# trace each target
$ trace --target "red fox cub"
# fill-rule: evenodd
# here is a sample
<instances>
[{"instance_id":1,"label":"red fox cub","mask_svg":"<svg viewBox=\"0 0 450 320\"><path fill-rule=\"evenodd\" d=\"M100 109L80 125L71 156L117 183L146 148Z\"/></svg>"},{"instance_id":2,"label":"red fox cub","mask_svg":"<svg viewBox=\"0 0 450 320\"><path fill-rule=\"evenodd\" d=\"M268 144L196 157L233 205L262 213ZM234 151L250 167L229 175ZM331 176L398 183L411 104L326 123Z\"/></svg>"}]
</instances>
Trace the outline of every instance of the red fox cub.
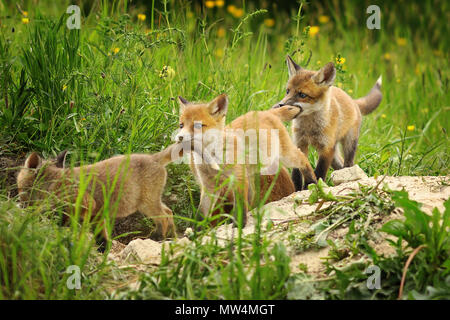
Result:
<instances>
[{"instance_id":1,"label":"red fox cub","mask_svg":"<svg viewBox=\"0 0 450 320\"><path fill-rule=\"evenodd\" d=\"M82 200L81 218L86 217L91 209L91 219L97 219L96 215L100 213L104 205L105 195L109 195L110 215L116 214L116 218L122 218L138 211L153 219L156 225L155 236L159 238L164 237L168 234L174 235L175 231L172 212L160 199L166 182L166 165L176 159L172 159L176 143L162 151L153 155L143 154L120 155L94 164L71 168L64 168L65 151L59 155L56 161L42 160L35 151L26 159L24 167L20 170L17 181L21 201L25 203L32 201L48 199L52 195L64 200L66 204L66 213L73 214L74 205L77 198L81 180L87 181L87 187ZM108 241L107 230L103 226L103 237Z\"/></svg>"},{"instance_id":2,"label":"red fox cub","mask_svg":"<svg viewBox=\"0 0 450 320\"><path fill-rule=\"evenodd\" d=\"M296 106L302 110L299 116L294 119L293 128L294 141L304 154L308 155L308 146L312 145L318 151L319 159L315 171L316 177L324 180L330 165L335 169L353 166L359 138L362 116L371 113L380 103L382 99L381 86L381 76L371 90L365 97L354 100L346 93L339 88L332 86L335 79L336 71L334 65L330 62L318 71L311 71L302 68L293 61L291 57L287 55L287 62L289 78L285 97L277 104L272 107L277 108L287 105ZM293 169L292 178L297 190L303 189L302 178L299 170ZM336 149L338 141L343 146L344 161Z\"/></svg>"},{"instance_id":3,"label":"red fox cub","mask_svg":"<svg viewBox=\"0 0 450 320\"><path fill-rule=\"evenodd\" d=\"M246 224L246 214L255 197L255 189L254 185L255 177L259 174L276 175L280 164L292 168L299 168L309 183L316 182L313 170L306 157L293 143L282 121L292 120L300 114L300 108L288 106L275 110L259 111L250 112L236 119L226 127L225 120L228 108L228 97L223 93L210 102L197 104L191 103L179 96L180 110L180 130L175 138L176 141L181 142L185 145L189 144L197 150L203 150L203 154L209 154L217 162L213 164L202 162L197 151L193 153L193 162L191 168L201 187L201 196L199 210L204 217L208 216L220 197L231 189L236 214L237 202L239 197L244 200L242 224ZM293 191L291 182L286 181L287 172L282 167L281 182L277 180L275 189ZM234 185L227 183L227 179L234 181ZM262 164L266 166L261 169ZM221 188L217 186L226 186Z\"/></svg>"}]
</instances>

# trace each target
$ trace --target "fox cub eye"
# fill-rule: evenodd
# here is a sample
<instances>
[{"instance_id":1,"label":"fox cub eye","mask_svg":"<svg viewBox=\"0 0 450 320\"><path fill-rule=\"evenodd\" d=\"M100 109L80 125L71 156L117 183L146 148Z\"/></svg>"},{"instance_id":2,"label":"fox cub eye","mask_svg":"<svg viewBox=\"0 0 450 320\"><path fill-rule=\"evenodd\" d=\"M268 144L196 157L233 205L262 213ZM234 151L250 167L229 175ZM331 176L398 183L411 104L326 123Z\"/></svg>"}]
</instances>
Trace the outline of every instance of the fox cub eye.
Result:
<instances>
[{"instance_id":1,"label":"fox cub eye","mask_svg":"<svg viewBox=\"0 0 450 320\"><path fill-rule=\"evenodd\" d=\"M182 129L184 126L184 124L182 123L180 123L179 127Z\"/></svg>"},{"instance_id":2,"label":"fox cub eye","mask_svg":"<svg viewBox=\"0 0 450 320\"><path fill-rule=\"evenodd\" d=\"M198 123L194 123L194 129L202 129L203 126L206 126L199 122Z\"/></svg>"},{"instance_id":3,"label":"fox cub eye","mask_svg":"<svg viewBox=\"0 0 450 320\"><path fill-rule=\"evenodd\" d=\"M305 93L301 92L299 92L300 99L301 98L306 98L307 96Z\"/></svg>"},{"instance_id":4,"label":"fox cub eye","mask_svg":"<svg viewBox=\"0 0 450 320\"><path fill-rule=\"evenodd\" d=\"M289 94L290 90L291 89L286 89L286 94Z\"/></svg>"}]
</instances>

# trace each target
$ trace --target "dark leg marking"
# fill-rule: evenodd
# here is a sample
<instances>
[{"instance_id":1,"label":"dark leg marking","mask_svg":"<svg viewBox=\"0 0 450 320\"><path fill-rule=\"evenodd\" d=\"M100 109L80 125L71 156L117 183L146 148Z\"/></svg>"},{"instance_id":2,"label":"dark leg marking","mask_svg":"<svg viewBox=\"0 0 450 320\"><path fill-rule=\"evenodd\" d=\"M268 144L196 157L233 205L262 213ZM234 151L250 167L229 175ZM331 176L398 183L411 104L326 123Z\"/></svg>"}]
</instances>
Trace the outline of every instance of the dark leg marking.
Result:
<instances>
[{"instance_id":1,"label":"dark leg marking","mask_svg":"<svg viewBox=\"0 0 450 320\"><path fill-rule=\"evenodd\" d=\"M301 191L303 187L302 176L299 169L298 168L294 168L292 172L292 180L293 182L295 187L295 191Z\"/></svg>"}]
</instances>

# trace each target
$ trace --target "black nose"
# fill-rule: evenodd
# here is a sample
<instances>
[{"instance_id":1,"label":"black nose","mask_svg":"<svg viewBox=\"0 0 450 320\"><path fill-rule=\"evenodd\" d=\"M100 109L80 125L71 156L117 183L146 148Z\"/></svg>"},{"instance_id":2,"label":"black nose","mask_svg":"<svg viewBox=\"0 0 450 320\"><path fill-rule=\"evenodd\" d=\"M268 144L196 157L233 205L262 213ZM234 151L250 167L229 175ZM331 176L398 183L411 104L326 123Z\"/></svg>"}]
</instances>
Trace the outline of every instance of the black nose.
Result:
<instances>
[{"instance_id":1,"label":"black nose","mask_svg":"<svg viewBox=\"0 0 450 320\"><path fill-rule=\"evenodd\" d=\"M276 104L271 108L278 108L283 106L286 104L280 103Z\"/></svg>"},{"instance_id":2,"label":"black nose","mask_svg":"<svg viewBox=\"0 0 450 320\"><path fill-rule=\"evenodd\" d=\"M183 136L179 136L179 141L181 142L183 140Z\"/></svg>"}]
</instances>

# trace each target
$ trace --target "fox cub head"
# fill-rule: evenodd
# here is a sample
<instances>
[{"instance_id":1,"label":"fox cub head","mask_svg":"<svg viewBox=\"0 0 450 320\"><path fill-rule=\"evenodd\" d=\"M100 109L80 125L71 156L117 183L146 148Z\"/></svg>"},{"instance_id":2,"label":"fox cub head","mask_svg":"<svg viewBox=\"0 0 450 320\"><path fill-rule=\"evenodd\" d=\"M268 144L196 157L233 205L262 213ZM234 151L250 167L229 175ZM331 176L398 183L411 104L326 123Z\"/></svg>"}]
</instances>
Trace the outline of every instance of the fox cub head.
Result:
<instances>
[{"instance_id":1,"label":"fox cub head","mask_svg":"<svg viewBox=\"0 0 450 320\"><path fill-rule=\"evenodd\" d=\"M302 110L302 115L306 115L319 110L323 104L326 97L326 93L333 83L336 75L336 69L331 61L318 71L312 71L304 69L295 63L291 57L287 56L286 60L289 74L289 79L287 85L285 97L278 103L273 106L274 109L285 105L289 105L298 107Z\"/></svg>"},{"instance_id":2,"label":"fox cub head","mask_svg":"<svg viewBox=\"0 0 450 320\"><path fill-rule=\"evenodd\" d=\"M58 170L64 168L67 151L63 151L57 156L56 160L44 160L34 151L26 160L24 166L20 171L17 178L17 182L20 199L22 203L26 203L32 200L36 200L41 198L42 194L40 190L45 189L42 184L45 184L45 180L51 178L53 172ZM36 191L32 189L36 187Z\"/></svg>"},{"instance_id":3,"label":"fox cub head","mask_svg":"<svg viewBox=\"0 0 450 320\"><path fill-rule=\"evenodd\" d=\"M216 141L216 140L222 133L225 127L225 122L228 105L228 98L225 94L221 94L210 102L197 104L191 103L181 97L178 97L180 108L180 118L179 125L180 129L178 133L175 137L176 142L191 144L193 146L194 141L201 141L204 147Z\"/></svg>"}]
</instances>

